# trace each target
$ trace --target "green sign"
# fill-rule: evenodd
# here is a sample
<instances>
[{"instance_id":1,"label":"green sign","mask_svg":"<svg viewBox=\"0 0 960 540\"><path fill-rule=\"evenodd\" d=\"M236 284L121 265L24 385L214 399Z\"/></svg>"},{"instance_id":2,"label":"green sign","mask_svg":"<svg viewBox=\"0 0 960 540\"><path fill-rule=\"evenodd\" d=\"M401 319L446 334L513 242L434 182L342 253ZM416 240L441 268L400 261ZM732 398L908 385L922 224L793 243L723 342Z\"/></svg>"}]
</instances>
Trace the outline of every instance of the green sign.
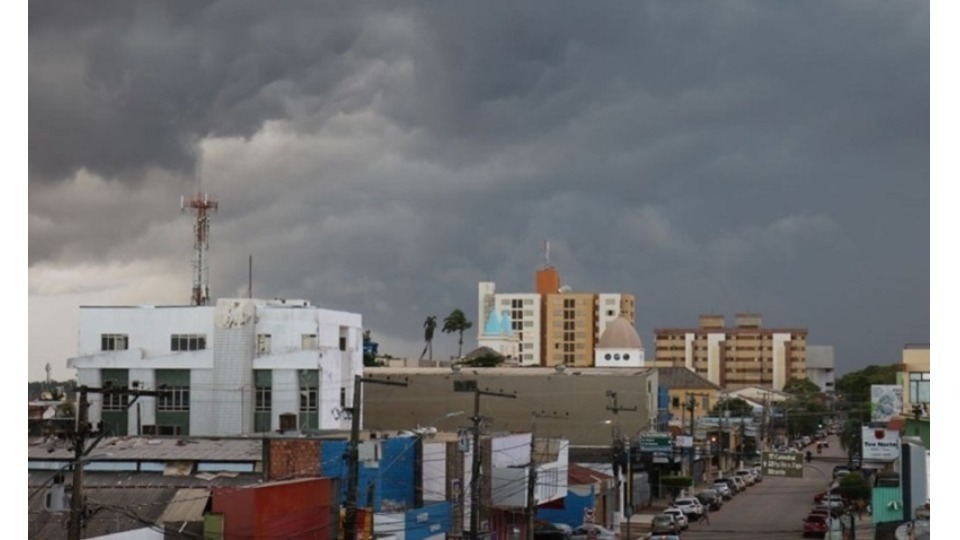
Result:
<instances>
[{"instance_id":1,"label":"green sign","mask_svg":"<svg viewBox=\"0 0 960 540\"><path fill-rule=\"evenodd\" d=\"M673 437L669 434L645 434L640 437L639 445L642 452L649 452L668 453L672 452L673 444Z\"/></svg>"},{"instance_id":2,"label":"green sign","mask_svg":"<svg viewBox=\"0 0 960 540\"><path fill-rule=\"evenodd\" d=\"M801 478L803 477L803 469L804 455L798 452L763 452L761 462L761 471L763 476Z\"/></svg>"}]
</instances>

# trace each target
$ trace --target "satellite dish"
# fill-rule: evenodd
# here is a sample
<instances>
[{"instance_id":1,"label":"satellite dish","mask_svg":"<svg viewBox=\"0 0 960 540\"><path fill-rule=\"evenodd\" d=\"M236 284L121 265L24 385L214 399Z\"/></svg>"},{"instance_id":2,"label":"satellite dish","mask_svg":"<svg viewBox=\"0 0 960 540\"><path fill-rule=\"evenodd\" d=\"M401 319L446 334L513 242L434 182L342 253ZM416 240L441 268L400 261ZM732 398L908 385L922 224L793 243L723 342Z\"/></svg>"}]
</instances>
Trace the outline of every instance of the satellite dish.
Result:
<instances>
[{"instance_id":1,"label":"satellite dish","mask_svg":"<svg viewBox=\"0 0 960 540\"><path fill-rule=\"evenodd\" d=\"M561 293L569 293L573 291L572 287L568 285L564 285L559 288L558 292Z\"/></svg>"}]
</instances>

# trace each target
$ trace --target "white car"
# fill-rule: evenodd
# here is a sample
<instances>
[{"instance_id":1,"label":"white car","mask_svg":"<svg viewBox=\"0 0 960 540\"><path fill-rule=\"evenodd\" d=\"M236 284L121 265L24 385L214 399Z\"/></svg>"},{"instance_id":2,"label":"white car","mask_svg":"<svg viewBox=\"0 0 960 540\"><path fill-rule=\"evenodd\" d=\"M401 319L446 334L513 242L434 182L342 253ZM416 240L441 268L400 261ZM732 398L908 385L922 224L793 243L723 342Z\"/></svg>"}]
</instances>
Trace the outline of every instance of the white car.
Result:
<instances>
[{"instance_id":1,"label":"white car","mask_svg":"<svg viewBox=\"0 0 960 540\"><path fill-rule=\"evenodd\" d=\"M741 478L748 486L752 486L757 482L752 472L748 469L740 469L735 472L735 475Z\"/></svg>"},{"instance_id":2,"label":"white car","mask_svg":"<svg viewBox=\"0 0 960 540\"><path fill-rule=\"evenodd\" d=\"M660 513L673 515L675 520L679 523L682 530L686 530L689 526L689 519L682 509L678 507L672 507L664 510Z\"/></svg>"},{"instance_id":3,"label":"white car","mask_svg":"<svg viewBox=\"0 0 960 540\"><path fill-rule=\"evenodd\" d=\"M679 497L674 500L674 506L682 510L685 515L689 516L693 516L696 518L703 514L704 510L702 504L699 500L694 497Z\"/></svg>"},{"instance_id":4,"label":"white car","mask_svg":"<svg viewBox=\"0 0 960 540\"><path fill-rule=\"evenodd\" d=\"M720 495L726 500L731 500L734 494L728 485L724 482L717 482L713 484L712 489L717 490Z\"/></svg>"}]
</instances>

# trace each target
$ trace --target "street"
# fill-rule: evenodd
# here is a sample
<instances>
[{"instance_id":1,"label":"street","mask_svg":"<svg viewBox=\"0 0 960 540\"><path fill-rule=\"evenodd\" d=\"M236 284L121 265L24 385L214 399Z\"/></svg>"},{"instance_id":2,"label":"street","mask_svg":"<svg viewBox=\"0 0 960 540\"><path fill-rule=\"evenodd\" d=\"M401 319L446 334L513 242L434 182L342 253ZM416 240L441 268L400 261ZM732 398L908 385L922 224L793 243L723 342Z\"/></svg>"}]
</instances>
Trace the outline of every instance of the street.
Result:
<instances>
[{"instance_id":1,"label":"street","mask_svg":"<svg viewBox=\"0 0 960 540\"><path fill-rule=\"evenodd\" d=\"M812 508L814 495L826 489L834 466L842 462L844 456L837 437L831 435L827 440L831 446L818 456L815 444L808 447L813 453L813 462L804 465L804 478L765 477L761 483L754 485L725 503L722 510L709 513L710 524L701 523L691 524L689 530L682 535L684 539L750 538L756 540L792 539L801 538L804 519Z\"/></svg>"}]
</instances>

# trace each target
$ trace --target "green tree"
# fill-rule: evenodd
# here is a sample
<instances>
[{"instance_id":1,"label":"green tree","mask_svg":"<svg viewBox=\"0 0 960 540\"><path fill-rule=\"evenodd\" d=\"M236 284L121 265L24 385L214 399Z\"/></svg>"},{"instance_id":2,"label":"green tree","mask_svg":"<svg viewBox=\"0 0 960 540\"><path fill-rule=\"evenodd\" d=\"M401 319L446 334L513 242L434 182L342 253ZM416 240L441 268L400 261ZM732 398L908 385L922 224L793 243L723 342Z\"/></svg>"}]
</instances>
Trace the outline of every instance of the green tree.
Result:
<instances>
[{"instance_id":1,"label":"green tree","mask_svg":"<svg viewBox=\"0 0 960 540\"><path fill-rule=\"evenodd\" d=\"M495 367L503 363L505 360L503 356L498 354L488 354L462 361L460 364L469 367Z\"/></svg>"},{"instance_id":2,"label":"green tree","mask_svg":"<svg viewBox=\"0 0 960 540\"><path fill-rule=\"evenodd\" d=\"M795 397L786 401L784 405L788 432L791 436L795 437L805 435L812 435L818 431L824 419L830 415L830 411L821 403L814 399L799 397Z\"/></svg>"},{"instance_id":3,"label":"green tree","mask_svg":"<svg viewBox=\"0 0 960 540\"><path fill-rule=\"evenodd\" d=\"M457 358L462 358L463 332L472 327L473 323L469 321L463 311L459 309L454 309L444 320L442 332L447 333L458 333L458 353Z\"/></svg>"},{"instance_id":4,"label":"green tree","mask_svg":"<svg viewBox=\"0 0 960 540\"><path fill-rule=\"evenodd\" d=\"M804 378L792 378L787 381L782 390L783 392L794 396L801 397L811 398L820 394L821 392L819 387L814 383L808 379Z\"/></svg>"},{"instance_id":5,"label":"green tree","mask_svg":"<svg viewBox=\"0 0 960 540\"><path fill-rule=\"evenodd\" d=\"M842 396L844 402L847 406L862 409L865 404L869 404L871 398L870 394L872 385L885 385L896 384L897 373L901 370L899 363L889 365L870 365L860 370L848 373L839 378L835 383L836 392Z\"/></svg>"},{"instance_id":6,"label":"green tree","mask_svg":"<svg viewBox=\"0 0 960 540\"><path fill-rule=\"evenodd\" d=\"M848 419L843 425L841 432L839 436L841 446L847 454L849 463L853 462L854 455L859 454L862 447L862 425L860 421L856 419Z\"/></svg>"},{"instance_id":7,"label":"green tree","mask_svg":"<svg viewBox=\"0 0 960 540\"><path fill-rule=\"evenodd\" d=\"M870 483L863 474L858 471L853 471L840 479L837 491L840 496L851 501L860 500L869 501L871 498L871 487Z\"/></svg>"},{"instance_id":8,"label":"green tree","mask_svg":"<svg viewBox=\"0 0 960 540\"><path fill-rule=\"evenodd\" d=\"M746 401L740 398L733 398L724 400L717 402L711 410L709 415L717 417L724 416L724 411L729 411L729 416L734 417L749 417L754 415L753 406Z\"/></svg>"},{"instance_id":9,"label":"green tree","mask_svg":"<svg viewBox=\"0 0 960 540\"><path fill-rule=\"evenodd\" d=\"M437 316L428 316L423 324L424 332L425 347L421 355L420 360L422 360L425 355L429 354L428 361L433 362L432 349L432 342L437 324Z\"/></svg>"}]
</instances>

